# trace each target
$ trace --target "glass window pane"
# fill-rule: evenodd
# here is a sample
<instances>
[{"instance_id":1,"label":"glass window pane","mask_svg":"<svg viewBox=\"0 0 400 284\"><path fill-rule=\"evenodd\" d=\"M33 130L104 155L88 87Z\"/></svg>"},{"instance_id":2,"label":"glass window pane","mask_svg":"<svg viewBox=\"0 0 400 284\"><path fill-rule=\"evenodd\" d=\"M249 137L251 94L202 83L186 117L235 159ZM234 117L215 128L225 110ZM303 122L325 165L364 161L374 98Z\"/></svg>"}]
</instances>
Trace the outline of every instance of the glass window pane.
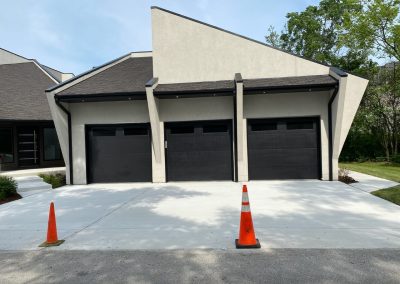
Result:
<instances>
[{"instance_id":1,"label":"glass window pane","mask_svg":"<svg viewBox=\"0 0 400 284\"><path fill-rule=\"evenodd\" d=\"M57 135L55 128L44 128L44 160L48 161L51 160L59 160L62 158L61 153L61 151Z\"/></svg>"},{"instance_id":2,"label":"glass window pane","mask_svg":"<svg viewBox=\"0 0 400 284\"><path fill-rule=\"evenodd\" d=\"M0 159L2 163L6 163L13 162L14 158L13 153L13 132L11 128L0 128Z\"/></svg>"}]
</instances>

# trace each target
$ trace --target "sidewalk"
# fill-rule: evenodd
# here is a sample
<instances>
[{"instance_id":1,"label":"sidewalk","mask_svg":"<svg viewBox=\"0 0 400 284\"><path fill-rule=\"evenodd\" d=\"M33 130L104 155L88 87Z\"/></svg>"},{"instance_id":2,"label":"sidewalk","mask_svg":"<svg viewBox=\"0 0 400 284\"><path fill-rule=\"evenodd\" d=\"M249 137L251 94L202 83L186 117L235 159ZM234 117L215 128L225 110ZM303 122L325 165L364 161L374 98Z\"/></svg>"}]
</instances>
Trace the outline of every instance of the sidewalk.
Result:
<instances>
[{"instance_id":1,"label":"sidewalk","mask_svg":"<svg viewBox=\"0 0 400 284\"><path fill-rule=\"evenodd\" d=\"M359 182L350 184L350 186L351 186L369 193L380 189L388 188L393 187L399 185L399 183L392 181L365 174L357 172L351 171L350 170L349 176L353 178Z\"/></svg>"}]
</instances>

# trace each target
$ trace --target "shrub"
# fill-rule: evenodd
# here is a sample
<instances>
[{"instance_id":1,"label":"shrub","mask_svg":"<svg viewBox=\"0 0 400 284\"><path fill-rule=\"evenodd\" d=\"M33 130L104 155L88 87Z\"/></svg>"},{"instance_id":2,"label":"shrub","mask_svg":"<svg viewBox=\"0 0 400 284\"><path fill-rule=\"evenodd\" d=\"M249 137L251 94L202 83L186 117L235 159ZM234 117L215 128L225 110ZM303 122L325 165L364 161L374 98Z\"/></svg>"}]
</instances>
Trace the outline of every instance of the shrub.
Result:
<instances>
[{"instance_id":1,"label":"shrub","mask_svg":"<svg viewBox=\"0 0 400 284\"><path fill-rule=\"evenodd\" d=\"M61 173L55 173L53 174L42 174L38 175L43 179L43 181L49 184L51 184L53 189L56 188L66 185L66 178L65 174Z\"/></svg>"},{"instance_id":2,"label":"shrub","mask_svg":"<svg viewBox=\"0 0 400 284\"><path fill-rule=\"evenodd\" d=\"M12 177L4 176L0 176L0 200L11 196L17 193L17 183Z\"/></svg>"},{"instance_id":3,"label":"shrub","mask_svg":"<svg viewBox=\"0 0 400 284\"><path fill-rule=\"evenodd\" d=\"M391 162L395 163L399 163L400 165L400 154L396 154L398 155L393 155L391 158Z\"/></svg>"},{"instance_id":4,"label":"shrub","mask_svg":"<svg viewBox=\"0 0 400 284\"><path fill-rule=\"evenodd\" d=\"M353 178L349 176L349 170L345 168L340 168L339 171L339 181L340 181L347 184L354 183L358 182L357 181L353 179Z\"/></svg>"}]
</instances>

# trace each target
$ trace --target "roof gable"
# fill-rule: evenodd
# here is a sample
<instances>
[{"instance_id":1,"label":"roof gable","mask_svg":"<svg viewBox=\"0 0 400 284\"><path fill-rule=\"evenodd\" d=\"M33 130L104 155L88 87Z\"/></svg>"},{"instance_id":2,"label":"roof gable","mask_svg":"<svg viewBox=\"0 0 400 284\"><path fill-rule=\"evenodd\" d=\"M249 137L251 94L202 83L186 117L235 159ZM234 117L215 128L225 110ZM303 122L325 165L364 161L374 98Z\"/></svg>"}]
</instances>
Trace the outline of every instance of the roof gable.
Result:
<instances>
[{"instance_id":1,"label":"roof gable","mask_svg":"<svg viewBox=\"0 0 400 284\"><path fill-rule=\"evenodd\" d=\"M59 96L65 96L111 94L145 93L145 84L152 76L152 57L130 57L102 71L63 90L56 95Z\"/></svg>"},{"instance_id":2,"label":"roof gable","mask_svg":"<svg viewBox=\"0 0 400 284\"><path fill-rule=\"evenodd\" d=\"M156 7L152 7L153 53L154 76L159 78L161 83L208 81L226 80L233 77L235 73L240 72L244 78L261 78L317 75L329 75L329 67L277 49L262 43L224 30L178 14Z\"/></svg>"}]
</instances>

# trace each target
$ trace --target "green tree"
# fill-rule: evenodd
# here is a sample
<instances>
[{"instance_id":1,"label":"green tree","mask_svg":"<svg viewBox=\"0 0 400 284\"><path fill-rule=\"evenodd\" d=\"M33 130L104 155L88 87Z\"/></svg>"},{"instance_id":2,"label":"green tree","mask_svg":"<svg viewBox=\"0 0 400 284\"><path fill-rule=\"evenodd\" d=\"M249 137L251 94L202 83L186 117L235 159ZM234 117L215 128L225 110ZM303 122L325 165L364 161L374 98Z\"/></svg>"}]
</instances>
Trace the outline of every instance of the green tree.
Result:
<instances>
[{"instance_id":1,"label":"green tree","mask_svg":"<svg viewBox=\"0 0 400 284\"><path fill-rule=\"evenodd\" d=\"M341 43L347 46L351 49L358 50L364 50L369 54L373 56L388 59L394 58L396 61L400 61L400 0L359 0L362 8L357 10L345 12L344 17L343 27L346 32L340 36Z\"/></svg>"},{"instance_id":2,"label":"green tree","mask_svg":"<svg viewBox=\"0 0 400 284\"><path fill-rule=\"evenodd\" d=\"M348 19L348 15L362 11L362 6L359 1L349 0L322 0L318 6L308 6L305 11L288 13L285 28L280 34L274 28L270 27L266 36L267 43L298 55L323 63L361 74L365 73L365 69L368 69L371 63L365 50L355 48L349 49L340 39L346 31L344 29L344 24Z\"/></svg>"},{"instance_id":3,"label":"green tree","mask_svg":"<svg viewBox=\"0 0 400 284\"><path fill-rule=\"evenodd\" d=\"M273 27L269 28L266 37L267 43L295 54L346 70L370 79L370 83L356 116L343 150L343 154L348 158L354 159L365 155L371 158L384 154L388 157L397 154L399 149L400 115L399 111L400 79L400 65L393 64L394 68L377 68L376 60L382 58L387 62L400 60L400 0L322 0L317 6L309 6L302 12L287 13L287 22L283 31L277 32ZM378 140L382 146L376 150Z\"/></svg>"}]
</instances>

